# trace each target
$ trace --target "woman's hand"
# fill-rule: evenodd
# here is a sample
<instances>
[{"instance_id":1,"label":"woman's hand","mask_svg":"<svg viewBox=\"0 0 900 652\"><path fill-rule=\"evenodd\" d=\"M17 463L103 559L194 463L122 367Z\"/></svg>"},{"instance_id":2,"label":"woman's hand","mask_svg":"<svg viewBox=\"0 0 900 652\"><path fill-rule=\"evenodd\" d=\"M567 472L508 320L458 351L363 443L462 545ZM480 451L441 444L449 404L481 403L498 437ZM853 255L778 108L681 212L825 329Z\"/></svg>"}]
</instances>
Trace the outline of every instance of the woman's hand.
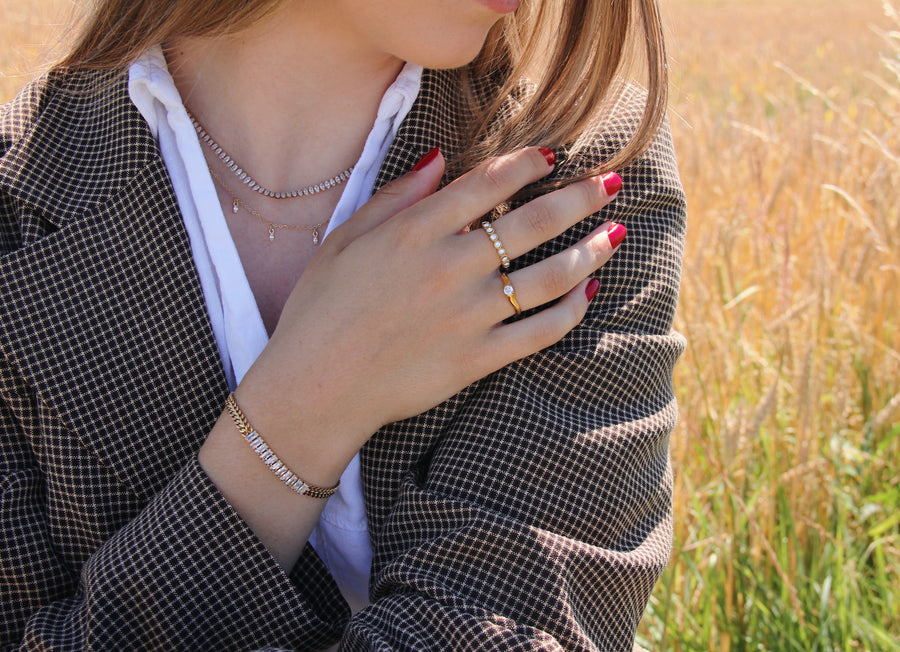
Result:
<instances>
[{"instance_id":1,"label":"woman's hand","mask_svg":"<svg viewBox=\"0 0 900 652\"><path fill-rule=\"evenodd\" d=\"M250 421L284 463L311 485L334 486L353 456L380 426L424 412L487 374L556 342L581 321L597 285L586 278L607 261L614 250L608 231L621 241L622 226L605 224L571 248L508 276L520 308L528 311L560 298L557 303L511 323L503 322L515 313L498 270L498 253L482 228L467 232L464 227L553 169L551 151L529 148L487 162L435 193L444 169L443 158L436 152L410 173L388 185L325 241L302 275L287 302L271 340L236 390L237 399ZM201 464L215 484L285 568L292 566L317 520L324 501L302 499L282 485L242 439L226 415L222 416L199 453ZM622 183L616 174L578 182L535 199L500 218L493 224L510 258L516 258L609 204Z\"/></svg>"},{"instance_id":2,"label":"woman's hand","mask_svg":"<svg viewBox=\"0 0 900 652\"><path fill-rule=\"evenodd\" d=\"M463 227L552 170L552 151L530 148L487 162L436 193L444 162L436 151L428 163L385 187L350 220L332 233L303 274L285 306L271 342L238 392L252 406L255 400L244 385L260 385L268 396L278 395L285 426L302 418L346 463L372 433L386 423L416 415L442 402L469 384L511 362L553 344L581 321L588 306L587 277L608 260L612 252L605 224L569 250L509 275L523 311L562 297L561 302L508 325L501 322L515 313L498 272L498 255L482 228L466 233ZM511 259L560 234L612 200L602 178L579 182L534 200L497 220L494 226ZM617 175L608 175L606 184L615 193L620 183Z\"/></svg>"}]
</instances>

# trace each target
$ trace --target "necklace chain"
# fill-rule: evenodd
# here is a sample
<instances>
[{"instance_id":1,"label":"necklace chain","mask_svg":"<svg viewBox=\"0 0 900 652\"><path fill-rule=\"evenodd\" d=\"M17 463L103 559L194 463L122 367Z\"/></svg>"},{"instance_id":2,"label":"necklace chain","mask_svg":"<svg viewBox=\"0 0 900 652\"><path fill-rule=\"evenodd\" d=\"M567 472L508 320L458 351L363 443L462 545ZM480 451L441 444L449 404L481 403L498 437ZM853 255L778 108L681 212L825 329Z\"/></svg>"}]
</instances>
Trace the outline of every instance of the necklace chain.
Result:
<instances>
[{"instance_id":1,"label":"necklace chain","mask_svg":"<svg viewBox=\"0 0 900 652\"><path fill-rule=\"evenodd\" d=\"M268 237L270 241L275 241L276 231L284 229L300 231L311 231L313 245L319 246L319 228L325 224L328 220L312 225L297 225L282 223L276 223L269 220L257 211L237 197L227 186L221 178L210 168L210 173L213 179L232 199L232 213L237 214L240 208L244 208L249 213L265 224L268 228Z\"/></svg>"},{"instance_id":2,"label":"necklace chain","mask_svg":"<svg viewBox=\"0 0 900 652\"><path fill-rule=\"evenodd\" d=\"M310 196L330 189L341 184L349 178L353 170L353 166L348 168L328 179L306 187L284 192L277 192L266 188L253 179L209 134L200 124L189 110L188 115L200 139L206 143L224 165L234 173L236 177L251 189L264 196L276 199L289 199Z\"/></svg>"}]
</instances>

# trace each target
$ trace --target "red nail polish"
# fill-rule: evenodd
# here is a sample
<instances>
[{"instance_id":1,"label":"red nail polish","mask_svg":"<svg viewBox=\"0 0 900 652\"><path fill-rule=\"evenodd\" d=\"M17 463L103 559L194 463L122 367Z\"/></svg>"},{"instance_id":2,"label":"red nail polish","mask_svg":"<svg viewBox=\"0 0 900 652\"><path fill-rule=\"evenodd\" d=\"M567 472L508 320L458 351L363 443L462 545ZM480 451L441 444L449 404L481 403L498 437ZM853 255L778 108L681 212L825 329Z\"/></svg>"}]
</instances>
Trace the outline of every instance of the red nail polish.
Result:
<instances>
[{"instance_id":1,"label":"red nail polish","mask_svg":"<svg viewBox=\"0 0 900 652\"><path fill-rule=\"evenodd\" d=\"M553 166L556 160L556 156L554 152L550 148L544 147L539 147L539 150L546 160L549 166Z\"/></svg>"},{"instance_id":2,"label":"red nail polish","mask_svg":"<svg viewBox=\"0 0 900 652\"><path fill-rule=\"evenodd\" d=\"M626 229L622 224L612 223L608 228L607 232L611 247L614 249L619 246L619 245L625 237L626 233Z\"/></svg>"},{"instance_id":3,"label":"red nail polish","mask_svg":"<svg viewBox=\"0 0 900 652\"><path fill-rule=\"evenodd\" d=\"M440 152L440 147L436 147L431 150L419 160L411 170L411 172L415 172L420 170L424 168L429 164L437 157Z\"/></svg>"},{"instance_id":4,"label":"red nail polish","mask_svg":"<svg viewBox=\"0 0 900 652\"><path fill-rule=\"evenodd\" d=\"M616 172L611 172L603 178L603 183L607 196L611 196L618 192L622 187L623 183L621 178Z\"/></svg>"},{"instance_id":5,"label":"red nail polish","mask_svg":"<svg viewBox=\"0 0 900 652\"><path fill-rule=\"evenodd\" d=\"M594 300L593 299L599 290L600 284L599 280L592 278L586 287L585 292L588 301Z\"/></svg>"}]
</instances>

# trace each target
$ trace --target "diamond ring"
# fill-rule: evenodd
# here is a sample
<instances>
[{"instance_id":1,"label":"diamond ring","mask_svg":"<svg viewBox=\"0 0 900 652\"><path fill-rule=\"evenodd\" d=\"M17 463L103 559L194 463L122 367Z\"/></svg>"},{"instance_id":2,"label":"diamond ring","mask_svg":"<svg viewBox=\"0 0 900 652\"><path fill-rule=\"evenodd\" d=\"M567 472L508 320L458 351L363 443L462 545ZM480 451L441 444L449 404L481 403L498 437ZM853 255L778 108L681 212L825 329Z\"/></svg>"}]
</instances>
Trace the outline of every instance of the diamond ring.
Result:
<instances>
[{"instance_id":1,"label":"diamond ring","mask_svg":"<svg viewBox=\"0 0 900 652\"><path fill-rule=\"evenodd\" d=\"M510 265L510 260L504 247L498 235L492 225L487 221L483 221L480 226L488 236L498 256L501 266L505 269L509 269Z\"/></svg>"},{"instance_id":2,"label":"diamond ring","mask_svg":"<svg viewBox=\"0 0 900 652\"><path fill-rule=\"evenodd\" d=\"M515 290L508 276L502 271L499 272L504 285L503 289L504 295L505 295L514 309L517 316L521 314L522 311L516 297Z\"/></svg>"}]
</instances>

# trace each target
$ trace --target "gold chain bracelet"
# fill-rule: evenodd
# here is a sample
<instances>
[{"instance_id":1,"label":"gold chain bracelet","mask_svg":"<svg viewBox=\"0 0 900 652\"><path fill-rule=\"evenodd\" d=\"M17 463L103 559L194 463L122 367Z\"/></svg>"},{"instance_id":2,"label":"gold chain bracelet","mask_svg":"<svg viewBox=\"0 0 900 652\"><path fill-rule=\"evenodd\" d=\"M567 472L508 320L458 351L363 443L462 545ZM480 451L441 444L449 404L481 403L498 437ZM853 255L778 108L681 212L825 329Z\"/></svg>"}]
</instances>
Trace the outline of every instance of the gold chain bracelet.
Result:
<instances>
[{"instance_id":1,"label":"gold chain bracelet","mask_svg":"<svg viewBox=\"0 0 900 652\"><path fill-rule=\"evenodd\" d=\"M316 486L305 482L285 465L252 426L238 405L233 393L226 398L226 406L237 429L255 452L271 471L289 488L297 494L319 499L327 499L335 493L340 483L330 488Z\"/></svg>"}]
</instances>

